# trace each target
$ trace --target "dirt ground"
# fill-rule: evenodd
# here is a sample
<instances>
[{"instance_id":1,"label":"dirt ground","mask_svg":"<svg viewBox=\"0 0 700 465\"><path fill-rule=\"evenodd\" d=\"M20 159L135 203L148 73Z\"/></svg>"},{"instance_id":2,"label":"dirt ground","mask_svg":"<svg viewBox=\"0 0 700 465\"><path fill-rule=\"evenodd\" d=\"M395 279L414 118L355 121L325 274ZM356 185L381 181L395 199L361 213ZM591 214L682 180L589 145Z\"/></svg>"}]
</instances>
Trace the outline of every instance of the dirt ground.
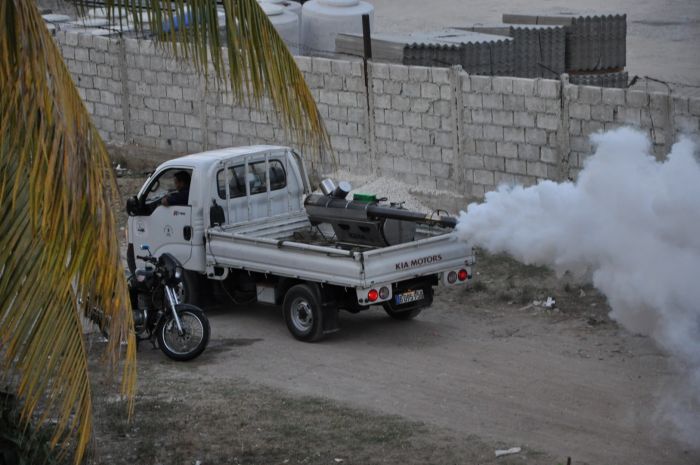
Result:
<instances>
[{"instance_id":1,"label":"dirt ground","mask_svg":"<svg viewBox=\"0 0 700 465\"><path fill-rule=\"evenodd\" d=\"M700 464L700 452L688 450L668 436L668 426L658 419L656 406L665 389L680 379L669 359L649 339L626 332L607 317L609 309L602 295L564 275L560 280L545 269L522 265L506 257L480 253L475 280L470 287L438 289L434 304L413 321L401 322L388 318L380 308L357 314L341 313L341 331L318 344L299 343L288 334L279 309L264 305L237 307L215 305L205 308L213 329L209 348L192 363L175 363L145 342L139 350L139 390L133 423L126 423L124 403L116 396L117 389L98 364L94 363L96 433L91 464L208 464L231 463L266 464L564 464L569 456L575 465ZM134 175L118 178L124 199L142 184L145 167L134 167ZM95 363L103 344L95 333L89 338ZM521 453L496 459L494 450L521 447ZM544 308L540 303L550 297L556 300L555 308Z\"/></svg>"}]
</instances>

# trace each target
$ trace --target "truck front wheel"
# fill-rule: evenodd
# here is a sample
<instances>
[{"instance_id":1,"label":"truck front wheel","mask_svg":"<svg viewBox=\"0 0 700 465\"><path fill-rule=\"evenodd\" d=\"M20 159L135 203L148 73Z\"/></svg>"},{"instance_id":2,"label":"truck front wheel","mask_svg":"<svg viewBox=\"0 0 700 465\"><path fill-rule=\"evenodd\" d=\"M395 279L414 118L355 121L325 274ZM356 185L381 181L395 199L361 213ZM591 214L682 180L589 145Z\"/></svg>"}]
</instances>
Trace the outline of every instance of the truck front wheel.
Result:
<instances>
[{"instance_id":1,"label":"truck front wheel","mask_svg":"<svg viewBox=\"0 0 700 465\"><path fill-rule=\"evenodd\" d=\"M307 342L319 341L323 336L323 314L321 306L321 300L317 289L305 284L297 284L289 289L284 297L283 310L285 321L290 332L296 339Z\"/></svg>"}]
</instances>

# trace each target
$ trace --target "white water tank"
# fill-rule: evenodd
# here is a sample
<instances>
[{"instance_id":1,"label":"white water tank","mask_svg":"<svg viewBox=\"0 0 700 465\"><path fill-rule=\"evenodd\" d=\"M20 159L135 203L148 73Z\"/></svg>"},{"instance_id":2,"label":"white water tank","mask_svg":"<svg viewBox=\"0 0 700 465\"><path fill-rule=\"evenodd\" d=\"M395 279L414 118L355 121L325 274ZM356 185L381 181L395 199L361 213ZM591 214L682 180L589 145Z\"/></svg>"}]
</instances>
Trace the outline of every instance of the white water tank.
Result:
<instances>
[{"instance_id":1,"label":"white water tank","mask_svg":"<svg viewBox=\"0 0 700 465\"><path fill-rule=\"evenodd\" d=\"M295 14L301 19L301 14L302 6L299 2L295 1L287 0L258 0L259 3L269 3L277 5L284 8L285 10L293 12Z\"/></svg>"},{"instance_id":2,"label":"white water tank","mask_svg":"<svg viewBox=\"0 0 700 465\"><path fill-rule=\"evenodd\" d=\"M299 39L300 35L299 28L299 17L295 14L278 5L267 2L260 2L260 6L267 15L273 25L286 44L292 54L296 56L299 52Z\"/></svg>"},{"instance_id":3,"label":"white water tank","mask_svg":"<svg viewBox=\"0 0 700 465\"><path fill-rule=\"evenodd\" d=\"M362 17L365 13L370 15L370 24L372 24L374 8L370 3L358 0L310 0L303 5L302 12L302 41L303 51L308 54L313 54L314 52L329 53L335 52L335 39L338 33L362 33Z\"/></svg>"}]
</instances>

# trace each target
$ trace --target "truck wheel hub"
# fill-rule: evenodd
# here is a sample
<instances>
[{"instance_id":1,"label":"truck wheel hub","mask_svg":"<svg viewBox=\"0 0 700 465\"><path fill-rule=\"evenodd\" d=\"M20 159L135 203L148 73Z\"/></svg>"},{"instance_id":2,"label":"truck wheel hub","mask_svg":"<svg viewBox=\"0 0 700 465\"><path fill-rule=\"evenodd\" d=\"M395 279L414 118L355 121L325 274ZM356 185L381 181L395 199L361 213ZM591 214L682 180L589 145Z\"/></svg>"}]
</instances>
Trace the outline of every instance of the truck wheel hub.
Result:
<instances>
[{"instance_id":1,"label":"truck wheel hub","mask_svg":"<svg viewBox=\"0 0 700 465\"><path fill-rule=\"evenodd\" d=\"M292 307L292 315L291 315L294 326L303 331L308 331L313 326L313 315L311 307L307 301L300 299L296 301Z\"/></svg>"}]
</instances>

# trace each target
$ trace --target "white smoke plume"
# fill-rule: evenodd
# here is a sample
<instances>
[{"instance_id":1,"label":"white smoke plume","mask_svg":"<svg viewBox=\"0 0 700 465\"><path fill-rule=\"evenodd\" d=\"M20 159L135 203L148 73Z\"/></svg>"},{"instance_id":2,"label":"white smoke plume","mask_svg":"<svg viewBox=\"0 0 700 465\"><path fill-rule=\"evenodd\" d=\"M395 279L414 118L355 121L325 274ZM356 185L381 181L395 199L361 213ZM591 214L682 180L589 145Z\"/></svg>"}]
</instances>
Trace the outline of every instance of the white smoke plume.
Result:
<instances>
[{"instance_id":1,"label":"white smoke plume","mask_svg":"<svg viewBox=\"0 0 700 465\"><path fill-rule=\"evenodd\" d=\"M606 133L598 133L590 137L597 150L587 161L576 182L556 183L547 180L531 187L505 186L487 194L483 203L473 203L460 215L457 231L464 240L493 252L505 252L527 264L546 265L561 273L567 270L580 275L590 274L594 285L605 294L612 309L611 317L632 332L650 336L676 360L690 379L690 387L667 401L663 407L663 419L675 428L680 439L694 447L700 447L700 165L696 157L697 146L690 138L684 137L674 145L666 160L658 162L651 152L651 144L645 134L629 128L622 128Z\"/></svg>"}]
</instances>

